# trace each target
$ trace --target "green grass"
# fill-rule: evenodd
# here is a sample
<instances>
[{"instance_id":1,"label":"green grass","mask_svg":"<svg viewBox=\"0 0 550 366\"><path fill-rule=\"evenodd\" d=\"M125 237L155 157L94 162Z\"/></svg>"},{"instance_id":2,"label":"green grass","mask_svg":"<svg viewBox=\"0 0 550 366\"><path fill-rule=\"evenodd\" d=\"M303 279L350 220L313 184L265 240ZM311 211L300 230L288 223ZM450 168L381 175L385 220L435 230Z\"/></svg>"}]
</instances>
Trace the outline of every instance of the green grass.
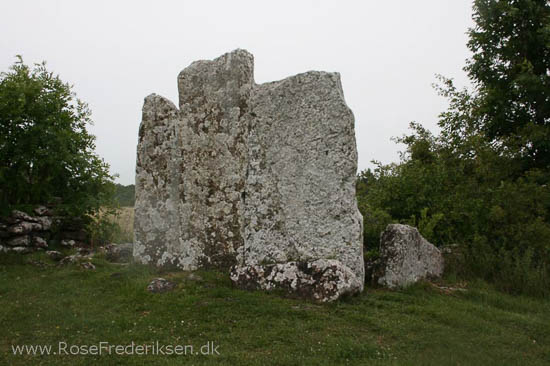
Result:
<instances>
[{"instance_id":1,"label":"green grass","mask_svg":"<svg viewBox=\"0 0 550 366\"><path fill-rule=\"evenodd\" d=\"M469 284L466 290L447 294L428 284L420 284L401 291L367 289L362 295L325 305L258 292L235 290L225 274L200 272L201 280L190 280L187 273L157 273L148 267L136 265L122 266L95 259L97 271L85 271L77 266L41 268L23 263L31 258L54 264L39 254L23 257L0 255L0 365L119 365L123 364L152 365L192 364L199 365L430 365L550 365L550 301L506 295L495 291L483 283ZM49 344L57 351L58 342L77 345L92 345L103 341L111 344L148 343L195 345L195 350L208 341L214 341L221 355L211 356L167 356L159 355L137 356L76 356L72 355L26 356L12 354L12 345ZM150 294L145 289L150 280L159 275L174 281L179 285L172 293Z\"/></svg>"}]
</instances>

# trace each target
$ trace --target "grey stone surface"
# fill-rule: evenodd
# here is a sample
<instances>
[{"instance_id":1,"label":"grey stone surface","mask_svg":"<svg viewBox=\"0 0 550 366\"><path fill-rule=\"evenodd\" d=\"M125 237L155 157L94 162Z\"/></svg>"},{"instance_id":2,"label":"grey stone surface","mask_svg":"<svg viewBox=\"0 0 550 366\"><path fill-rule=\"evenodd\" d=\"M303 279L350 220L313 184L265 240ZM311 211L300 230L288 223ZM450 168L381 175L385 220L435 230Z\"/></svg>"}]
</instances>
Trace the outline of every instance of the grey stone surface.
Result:
<instances>
[{"instance_id":1,"label":"grey stone surface","mask_svg":"<svg viewBox=\"0 0 550 366\"><path fill-rule=\"evenodd\" d=\"M377 284L391 288L402 287L409 285L423 279L433 279L439 277L443 274L444 266L444 259L439 249L422 237L416 228L410 226L398 224L390 224L381 235L380 244L380 257L376 262L372 264L372 280Z\"/></svg>"},{"instance_id":2,"label":"grey stone surface","mask_svg":"<svg viewBox=\"0 0 550 366\"><path fill-rule=\"evenodd\" d=\"M344 277L330 282L339 289L326 293L339 294L362 291L364 274L362 248L362 219L355 200L355 179L357 159L353 115L344 100L339 73L309 72L271 83L255 84L253 76L253 56L244 50L237 50L210 61L196 61L178 75L179 109L165 98L153 94L145 98L137 152L134 256L140 262L191 270L201 267L232 268L232 277L239 286L270 289L276 284L295 292L301 291L286 285L287 281L265 281L256 274L280 269L286 274L288 266L304 284L314 278L329 283L324 277L310 274L311 267L320 273L333 271Z\"/></svg>"},{"instance_id":3,"label":"grey stone surface","mask_svg":"<svg viewBox=\"0 0 550 366\"><path fill-rule=\"evenodd\" d=\"M96 268L94 264L90 262L83 262L81 263L80 264L81 268L85 269L86 270L95 270Z\"/></svg>"},{"instance_id":4,"label":"grey stone surface","mask_svg":"<svg viewBox=\"0 0 550 366\"><path fill-rule=\"evenodd\" d=\"M27 234L33 231L38 231L42 230L42 225L38 223L32 222L20 222L22 223L15 224L11 226L8 229L8 233L16 235Z\"/></svg>"},{"instance_id":5,"label":"grey stone surface","mask_svg":"<svg viewBox=\"0 0 550 366\"><path fill-rule=\"evenodd\" d=\"M176 286L176 284L163 278L154 278L149 284L147 288L147 290L153 293L161 293L173 290Z\"/></svg>"},{"instance_id":6,"label":"grey stone surface","mask_svg":"<svg viewBox=\"0 0 550 366\"><path fill-rule=\"evenodd\" d=\"M60 243L60 245L64 247L71 248L75 246L76 242L73 240L62 240Z\"/></svg>"},{"instance_id":7,"label":"grey stone surface","mask_svg":"<svg viewBox=\"0 0 550 366\"><path fill-rule=\"evenodd\" d=\"M32 244L34 247L41 248L48 248L48 244L46 240L44 238L36 236L35 235L32 239Z\"/></svg>"},{"instance_id":8,"label":"grey stone surface","mask_svg":"<svg viewBox=\"0 0 550 366\"><path fill-rule=\"evenodd\" d=\"M52 228L53 220L51 217L44 216L40 217L34 217L41 226L40 230L47 231L48 231Z\"/></svg>"},{"instance_id":9,"label":"grey stone surface","mask_svg":"<svg viewBox=\"0 0 550 366\"><path fill-rule=\"evenodd\" d=\"M29 215L24 212L17 210L13 210L11 214L11 218L12 218L17 222L21 221L36 222L36 219L33 217Z\"/></svg>"},{"instance_id":10,"label":"grey stone surface","mask_svg":"<svg viewBox=\"0 0 550 366\"><path fill-rule=\"evenodd\" d=\"M48 248L48 241L64 239L71 239L71 235L75 229L71 227L72 232L67 232L65 228L61 224L66 221L71 222L78 222L79 219L67 216L56 217L48 216L52 214L51 210L43 206L38 206L32 211L36 214L43 214L43 216L32 216L22 211L14 210L7 217L0 217L0 244L4 247L8 248L23 247L28 247L30 251L43 250ZM23 253L22 249L12 250L8 251ZM65 240L63 243L67 244L69 241ZM72 244L77 244L74 240Z\"/></svg>"},{"instance_id":11,"label":"grey stone surface","mask_svg":"<svg viewBox=\"0 0 550 366\"><path fill-rule=\"evenodd\" d=\"M291 262L269 265L251 265L234 267L231 272L231 279L238 287L251 290L257 289L270 290L278 288L321 302L327 302L335 300L344 295L358 293L362 288L362 283L358 281L351 269L337 260L328 260L320 259L312 262Z\"/></svg>"},{"instance_id":12,"label":"grey stone surface","mask_svg":"<svg viewBox=\"0 0 550 366\"><path fill-rule=\"evenodd\" d=\"M10 246L14 247L25 246L29 246L31 242L31 238L27 235L23 235L21 236L17 236L10 239L5 242Z\"/></svg>"},{"instance_id":13,"label":"grey stone surface","mask_svg":"<svg viewBox=\"0 0 550 366\"><path fill-rule=\"evenodd\" d=\"M59 261L65 257L66 256L62 253L58 251L46 251L46 255L48 255L51 259L55 261Z\"/></svg>"},{"instance_id":14,"label":"grey stone surface","mask_svg":"<svg viewBox=\"0 0 550 366\"><path fill-rule=\"evenodd\" d=\"M32 248L26 247L21 247L17 246L19 247L13 247L12 246L11 251L19 254L27 254L32 252Z\"/></svg>"},{"instance_id":15,"label":"grey stone surface","mask_svg":"<svg viewBox=\"0 0 550 366\"><path fill-rule=\"evenodd\" d=\"M41 205L34 208L33 212L37 215L40 216L50 216L53 214L52 210L48 209L46 206Z\"/></svg>"},{"instance_id":16,"label":"grey stone surface","mask_svg":"<svg viewBox=\"0 0 550 366\"><path fill-rule=\"evenodd\" d=\"M92 255L86 255L74 254L72 255L66 256L61 259L58 264L58 265L62 266L64 265L81 263L86 261L90 261L92 259Z\"/></svg>"}]
</instances>

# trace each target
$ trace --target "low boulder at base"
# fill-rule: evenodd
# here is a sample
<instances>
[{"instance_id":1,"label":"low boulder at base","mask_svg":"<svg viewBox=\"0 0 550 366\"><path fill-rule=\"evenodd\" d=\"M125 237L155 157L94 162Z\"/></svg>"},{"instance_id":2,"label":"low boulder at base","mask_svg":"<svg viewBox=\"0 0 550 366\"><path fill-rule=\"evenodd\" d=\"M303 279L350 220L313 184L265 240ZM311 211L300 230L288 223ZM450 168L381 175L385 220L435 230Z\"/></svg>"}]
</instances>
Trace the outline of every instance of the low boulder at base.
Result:
<instances>
[{"instance_id":1,"label":"low boulder at base","mask_svg":"<svg viewBox=\"0 0 550 366\"><path fill-rule=\"evenodd\" d=\"M444 260L441 251L436 247L423 238L416 228L410 226L399 224L390 224L381 235L380 244L380 257L367 265L367 281L370 279L373 284L384 286L391 288L402 287L415 283L420 280L425 279L432 279L440 277L443 273L444 267Z\"/></svg>"},{"instance_id":2,"label":"low boulder at base","mask_svg":"<svg viewBox=\"0 0 550 366\"><path fill-rule=\"evenodd\" d=\"M263 290L284 289L292 293L321 302L328 302L333 301L344 295L353 294L361 291L362 285L356 278L355 274L338 260L317 260L312 262L289 262L280 264L237 266L233 267L231 273L231 279L238 287L251 290L259 289Z\"/></svg>"}]
</instances>

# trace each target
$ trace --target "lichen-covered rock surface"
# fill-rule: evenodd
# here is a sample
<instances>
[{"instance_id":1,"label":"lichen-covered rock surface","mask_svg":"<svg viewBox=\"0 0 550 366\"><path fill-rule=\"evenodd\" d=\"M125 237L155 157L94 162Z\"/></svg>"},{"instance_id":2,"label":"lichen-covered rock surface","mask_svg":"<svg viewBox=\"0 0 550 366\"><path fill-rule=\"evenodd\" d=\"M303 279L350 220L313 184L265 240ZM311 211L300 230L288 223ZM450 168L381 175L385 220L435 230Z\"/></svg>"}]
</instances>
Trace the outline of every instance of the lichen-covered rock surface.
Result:
<instances>
[{"instance_id":1,"label":"lichen-covered rock surface","mask_svg":"<svg viewBox=\"0 0 550 366\"><path fill-rule=\"evenodd\" d=\"M179 109L165 98L152 94L145 99L137 153L134 257L140 262L191 270L201 267L213 267L231 271L231 277L240 287L268 289L282 287L321 301L332 300L343 294L361 291L363 287L362 220L355 199L356 149L353 115L344 100L339 73L309 72L271 83L255 84L253 76L253 56L244 50L237 50L210 61L196 61L178 75Z\"/></svg>"},{"instance_id":2,"label":"lichen-covered rock surface","mask_svg":"<svg viewBox=\"0 0 550 366\"><path fill-rule=\"evenodd\" d=\"M423 238L416 228L410 226L399 224L390 224L381 235L380 244L380 256L375 262L368 264L369 279L376 284L391 288L402 287L412 284L423 279L434 279L443 275L444 265L444 260L441 251L436 247Z\"/></svg>"}]
</instances>

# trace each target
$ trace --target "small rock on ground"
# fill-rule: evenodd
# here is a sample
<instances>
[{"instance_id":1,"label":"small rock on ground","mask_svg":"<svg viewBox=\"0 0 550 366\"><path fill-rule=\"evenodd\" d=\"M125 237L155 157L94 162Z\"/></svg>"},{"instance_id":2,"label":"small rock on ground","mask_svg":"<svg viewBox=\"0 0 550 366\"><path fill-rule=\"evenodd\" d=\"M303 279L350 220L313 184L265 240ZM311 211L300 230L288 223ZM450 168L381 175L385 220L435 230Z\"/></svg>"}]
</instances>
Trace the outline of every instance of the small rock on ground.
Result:
<instances>
[{"instance_id":1,"label":"small rock on ground","mask_svg":"<svg viewBox=\"0 0 550 366\"><path fill-rule=\"evenodd\" d=\"M160 293L169 291L173 290L176 286L176 284L163 278L154 278L150 283L147 288L147 290L153 293Z\"/></svg>"}]
</instances>

